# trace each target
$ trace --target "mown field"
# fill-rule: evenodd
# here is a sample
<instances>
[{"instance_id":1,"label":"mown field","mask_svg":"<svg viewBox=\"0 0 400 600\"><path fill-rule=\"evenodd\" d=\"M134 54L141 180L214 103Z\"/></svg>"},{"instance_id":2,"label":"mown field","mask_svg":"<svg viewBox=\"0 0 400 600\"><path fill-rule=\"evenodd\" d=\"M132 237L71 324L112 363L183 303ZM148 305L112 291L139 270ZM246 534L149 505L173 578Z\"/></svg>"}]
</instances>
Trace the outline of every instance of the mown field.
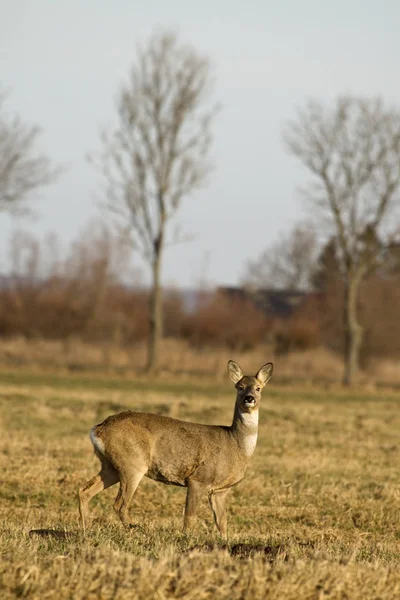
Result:
<instances>
[{"instance_id":1,"label":"mown field","mask_svg":"<svg viewBox=\"0 0 400 600\"><path fill-rule=\"evenodd\" d=\"M126 532L111 508L118 486L99 494L91 503L92 525L85 536L78 530L77 489L99 470L88 435L91 426L110 414L128 408L151 411L205 423L230 424L235 393L226 376L226 383L188 382L183 379L159 382L77 375L34 374L0 371L0 598L71 599L167 599L323 599L400 599L400 393L385 391L353 391L269 384L264 392L258 445L244 481L232 490L229 505L229 544L218 539L206 498L202 504L196 529L190 537L180 534L186 490L166 486L144 479L137 492L131 510L138 527Z\"/></svg>"}]
</instances>

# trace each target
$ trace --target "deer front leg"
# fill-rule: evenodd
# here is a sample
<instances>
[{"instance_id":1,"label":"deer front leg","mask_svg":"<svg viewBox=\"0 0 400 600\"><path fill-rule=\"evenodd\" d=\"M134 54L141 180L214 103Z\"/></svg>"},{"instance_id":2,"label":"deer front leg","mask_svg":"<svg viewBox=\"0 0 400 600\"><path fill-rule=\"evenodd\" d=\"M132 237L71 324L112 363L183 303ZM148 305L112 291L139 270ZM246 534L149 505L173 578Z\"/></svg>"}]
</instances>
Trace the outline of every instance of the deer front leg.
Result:
<instances>
[{"instance_id":1,"label":"deer front leg","mask_svg":"<svg viewBox=\"0 0 400 600\"><path fill-rule=\"evenodd\" d=\"M217 527L222 538L227 539L227 517L226 506L227 496L230 489L226 489L212 493L209 498L210 505L212 509L214 517L215 523Z\"/></svg>"},{"instance_id":2,"label":"deer front leg","mask_svg":"<svg viewBox=\"0 0 400 600\"><path fill-rule=\"evenodd\" d=\"M188 486L185 509L184 520L183 532L186 533L192 528L196 512L199 502L201 498L204 494L206 490L203 484L202 484L197 481L189 481Z\"/></svg>"}]
</instances>

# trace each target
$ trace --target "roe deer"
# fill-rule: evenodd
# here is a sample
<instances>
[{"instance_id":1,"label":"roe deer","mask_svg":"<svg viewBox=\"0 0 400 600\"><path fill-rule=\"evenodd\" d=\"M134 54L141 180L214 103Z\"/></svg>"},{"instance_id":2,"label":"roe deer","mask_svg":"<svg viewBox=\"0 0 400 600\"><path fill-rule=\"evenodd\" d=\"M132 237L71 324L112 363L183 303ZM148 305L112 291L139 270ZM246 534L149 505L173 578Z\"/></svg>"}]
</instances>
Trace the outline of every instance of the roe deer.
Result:
<instances>
[{"instance_id":1,"label":"roe deer","mask_svg":"<svg viewBox=\"0 0 400 600\"><path fill-rule=\"evenodd\" d=\"M88 504L91 498L101 491L119 482L120 487L113 507L126 527L130 525L128 511L131 500L141 480L145 476L165 484L188 487L184 516L184 533L190 529L199 501L204 494L208 494L216 525L222 537L226 538L227 532L226 500L229 489L243 479L249 459L255 450L258 427L258 415L262 389L271 378L273 369L272 363L263 364L255 376L244 376L238 364L230 359L228 363L228 373L236 388L237 393L232 426L219 426L193 423L155 414L128 411L110 416L100 424L93 427L90 436L95 452L101 463L101 471L79 490L79 505L81 524L84 530L88 511Z\"/></svg>"}]
</instances>

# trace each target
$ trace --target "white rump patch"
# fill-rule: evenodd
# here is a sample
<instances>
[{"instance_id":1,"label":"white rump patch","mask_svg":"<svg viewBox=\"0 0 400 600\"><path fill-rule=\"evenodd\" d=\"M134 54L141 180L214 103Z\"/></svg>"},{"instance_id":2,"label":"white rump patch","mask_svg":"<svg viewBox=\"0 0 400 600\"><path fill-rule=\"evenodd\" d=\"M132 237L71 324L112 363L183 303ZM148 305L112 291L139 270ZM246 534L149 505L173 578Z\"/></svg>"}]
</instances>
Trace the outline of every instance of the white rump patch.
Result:
<instances>
[{"instance_id":1,"label":"white rump patch","mask_svg":"<svg viewBox=\"0 0 400 600\"><path fill-rule=\"evenodd\" d=\"M103 441L95 435L95 430L94 432L95 427L93 427L90 432L90 438L93 445L102 455L105 451L105 447Z\"/></svg>"}]
</instances>

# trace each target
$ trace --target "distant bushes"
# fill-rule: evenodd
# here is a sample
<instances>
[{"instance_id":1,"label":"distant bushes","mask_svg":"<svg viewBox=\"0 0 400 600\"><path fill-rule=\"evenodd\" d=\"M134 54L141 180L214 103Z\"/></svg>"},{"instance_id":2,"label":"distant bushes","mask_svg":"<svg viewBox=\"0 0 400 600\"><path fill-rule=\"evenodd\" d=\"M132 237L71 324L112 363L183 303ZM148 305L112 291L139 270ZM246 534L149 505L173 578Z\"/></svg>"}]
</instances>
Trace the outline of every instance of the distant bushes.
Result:
<instances>
[{"instance_id":1,"label":"distant bushes","mask_svg":"<svg viewBox=\"0 0 400 600\"><path fill-rule=\"evenodd\" d=\"M148 292L140 286L139 278L129 263L129 249L117 238L104 228L97 226L83 233L72 246L69 254L65 260L58 260L59 253L56 240L50 238L40 245L32 236L17 232L12 241L12 275L3 281L0 291L0 336L7 337L21 335L27 338L64 339L72 336L87 341L110 341L123 344L131 344L143 341L148 336ZM198 293L194 306L189 311L183 294L175 290L164 290L164 337L184 338L197 347L210 345L241 349L251 349L266 337L266 317L248 301L231 300L218 293Z\"/></svg>"},{"instance_id":2,"label":"distant bushes","mask_svg":"<svg viewBox=\"0 0 400 600\"><path fill-rule=\"evenodd\" d=\"M87 341L109 341L125 344L131 344L144 340L148 333L148 291L115 284L105 286L101 293L99 288L92 288L89 282L69 280L51 278L37 282L26 282L16 279L10 282L7 288L0 290L0 336L7 337L22 335L28 338L41 337L48 339L62 339L75 336ZM266 329L266 318L248 302L231 301L216 293L212 294L193 311L186 311L183 295L175 290L164 292L164 337L183 338L196 347L211 346L224 346L233 349L250 349L265 339Z\"/></svg>"},{"instance_id":3,"label":"distant bushes","mask_svg":"<svg viewBox=\"0 0 400 600\"><path fill-rule=\"evenodd\" d=\"M102 227L97 226L85 231L71 247L68 256L61 261L57 242L53 237L40 244L30 235L17 233L11 243L12 276L0 280L0 337L22 336L27 338L60 339L78 338L83 341L106 342L131 345L142 342L148 336L148 292L140 284L140 277L130 262L130 251L121 240ZM283 318L269 317L245 294L228 295L220 291L200 291L189 298L180 290L164 289L164 337L184 339L195 348L226 348L239 351L249 350L267 341L278 355L324 346L339 353L343 352L343 290L340 277L328 277L322 291L305 296L289 316ZM375 275L364 282L360 302L360 320L365 329L361 357L365 364L373 356L389 357L400 356L400 280L395 277L383 278Z\"/></svg>"},{"instance_id":4,"label":"distant bushes","mask_svg":"<svg viewBox=\"0 0 400 600\"><path fill-rule=\"evenodd\" d=\"M128 288L120 281L125 277L134 278L129 262L128 249L115 237L102 227L96 227L84 233L72 246L66 260L58 260L57 241L48 238L42 245L29 235L18 233L13 237L11 250L12 262L12 275L3 281L0 291L0 336L22 335L26 337L43 337L49 339L61 339L73 336L91 340L106 339L123 339L127 342L147 336L147 323L146 319L147 293L141 290Z\"/></svg>"},{"instance_id":5,"label":"distant bushes","mask_svg":"<svg viewBox=\"0 0 400 600\"><path fill-rule=\"evenodd\" d=\"M275 346L275 351L277 355L282 355L297 351L302 351L314 348L319 345L321 337L320 326L319 319L312 320L296 315L286 321L282 321L277 323L274 328L275 332L274 336Z\"/></svg>"},{"instance_id":6,"label":"distant bushes","mask_svg":"<svg viewBox=\"0 0 400 600\"><path fill-rule=\"evenodd\" d=\"M224 346L230 349L245 350L251 349L261 342L265 341L267 329L267 320L263 313L255 308L251 301L227 297L217 290L212 297L202 301L194 314L186 316L183 324L182 335L192 344L198 347L207 345Z\"/></svg>"}]
</instances>

